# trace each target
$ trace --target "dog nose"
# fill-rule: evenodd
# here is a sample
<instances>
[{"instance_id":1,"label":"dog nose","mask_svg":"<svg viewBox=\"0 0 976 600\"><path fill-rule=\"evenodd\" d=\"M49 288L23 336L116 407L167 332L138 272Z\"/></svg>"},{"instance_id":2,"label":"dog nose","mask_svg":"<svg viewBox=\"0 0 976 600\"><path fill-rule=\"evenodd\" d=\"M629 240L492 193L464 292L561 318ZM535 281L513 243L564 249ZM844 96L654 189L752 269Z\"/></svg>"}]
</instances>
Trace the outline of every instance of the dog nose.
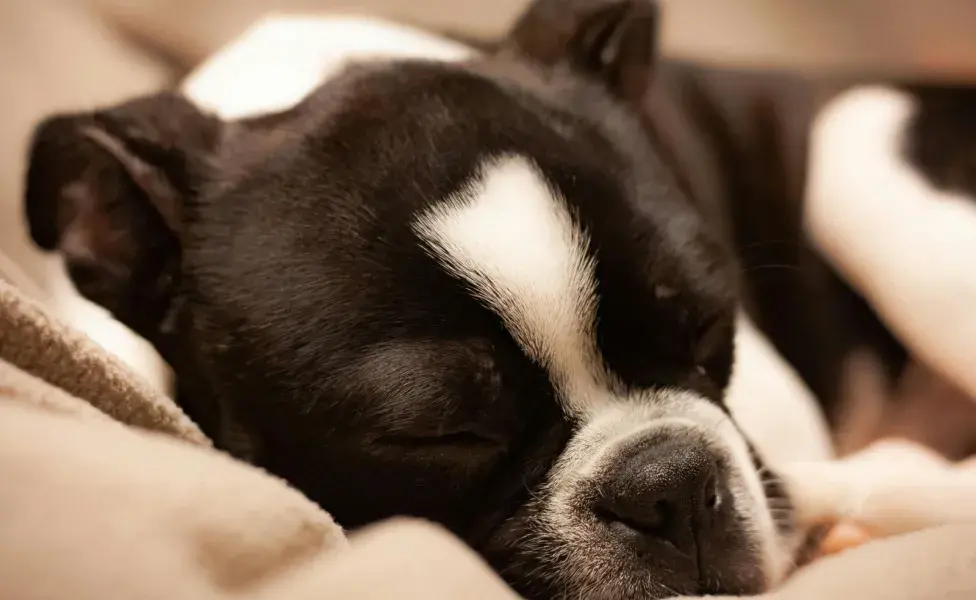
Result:
<instances>
[{"instance_id":1,"label":"dog nose","mask_svg":"<svg viewBox=\"0 0 976 600\"><path fill-rule=\"evenodd\" d=\"M601 490L595 512L615 532L624 537L645 543L664 542L691 556L696 556L697 539L710 528L714 514L722 502L719 487L718 467L715 458L703 444L687 440L665 439L642 444L613 471L612 481Z\"/></svg>"}]
</instances>

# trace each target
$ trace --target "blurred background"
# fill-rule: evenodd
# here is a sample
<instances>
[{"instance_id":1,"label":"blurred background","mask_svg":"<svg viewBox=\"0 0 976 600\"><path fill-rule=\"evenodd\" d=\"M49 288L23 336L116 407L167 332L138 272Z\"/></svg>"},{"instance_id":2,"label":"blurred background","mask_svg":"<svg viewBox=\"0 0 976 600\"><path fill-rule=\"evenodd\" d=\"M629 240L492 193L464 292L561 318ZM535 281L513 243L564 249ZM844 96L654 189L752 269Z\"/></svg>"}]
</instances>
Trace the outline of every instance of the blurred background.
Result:
<instances>
[{"instance_id":1,"label":"blurred background","mask_svg":"<svg viewBox=\"0 0 976 600\"><path fill-rule=\"evenodd\" d=\"M99 311L65 290L71 287L56 260L33 249L23 228L21 201L27 139L36 121L55 111L86 109L175 84L197 64L263 16L273 12L365 14L468 37L490 39L501 35L529 0L0 0L0 273L49 303L75 303L69 307L54 307L74 314L73 321L104 318ZM976 0L664 0L663 47L670 54L744 67L830 71L855 76L895 75L976 82ZM141 344L120 332L115 349L125 353L127 344Z\"/></svg>"}]
</instances>

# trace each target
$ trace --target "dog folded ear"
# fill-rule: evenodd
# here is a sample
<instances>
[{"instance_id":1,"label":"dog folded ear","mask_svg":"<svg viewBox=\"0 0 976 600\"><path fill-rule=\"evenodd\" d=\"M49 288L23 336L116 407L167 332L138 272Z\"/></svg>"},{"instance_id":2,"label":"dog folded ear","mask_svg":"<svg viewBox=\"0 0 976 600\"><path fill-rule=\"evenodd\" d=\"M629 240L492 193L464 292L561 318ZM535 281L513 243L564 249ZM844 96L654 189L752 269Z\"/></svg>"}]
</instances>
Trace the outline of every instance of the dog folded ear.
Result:
<instances>
[{"instance_id":1,"label":"dog folded ear","mask_svg":"<svg viewBox=\"0 0 976 600\"><path fill-rule=\"evenodd\" d=\"M636 105L641 102L649 85L657 55L658 6L655 0L536 0L516 23L509 36L507 46L528 59L549 66L564 64L577 71L603 82L611 92L623 100Z\"/></svg>"},{"instance_id":2,"label":"dog folded ear","mask_svg":"<svg viewBox=\"0 0 976 600\"><path fill-rule=\"evenodd\" d=\"M176 94L162 93L141 98L106 110L55 116L37 125L31 145L25 193L25 208L31 237L42 249L59 251L76 286L83 295L101 305L139 333L151 339L167 311L179 269L183 205L202 182L209 157L216 148L221 125Z\"/></svg>"}]
</instances>

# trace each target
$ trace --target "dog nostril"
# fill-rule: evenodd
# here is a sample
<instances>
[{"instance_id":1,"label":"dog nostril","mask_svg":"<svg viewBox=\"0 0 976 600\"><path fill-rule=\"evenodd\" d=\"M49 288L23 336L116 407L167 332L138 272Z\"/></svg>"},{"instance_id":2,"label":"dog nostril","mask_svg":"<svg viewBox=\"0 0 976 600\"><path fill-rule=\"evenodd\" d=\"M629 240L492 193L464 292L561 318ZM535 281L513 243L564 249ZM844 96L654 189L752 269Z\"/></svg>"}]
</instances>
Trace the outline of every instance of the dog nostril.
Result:
<instances>
[{"instance_id":1,"label":"dog nostril","mask_svg":"<svg viewBox=\"0 0 976 600\"><path fill-rule=\"evenodd\" d=\"M655 502L649 507L639 513L639 517L629 515L614 509L613 503L603 503L594 510L597 517L612 527L632 531L643 536L662 537L668 524L671 510L666 501L660 500Z\"/></svg>"},{"instance_id":2,"label":"dog nostril","mask_svg":"<svg viewBox=\"0 0 976 600\"><path fill-rule=\"evenodd\" d=\"M718 491L718 485L714 476L709 479L705 485L704 490L705 495L704 502L706 509L713 511L717 510L721 504L721 497Z\"/></svg>"},{"instance_id":3,"label":"dog nostril","mask_svg":"<svg viewBox=\"0 0 976 600\"><path fill-rule=\"evenodd\" d=\"M667 524L670 510L668 505L664 500L660 500L654 503L651 513L653 516L652 520L645 524L645 527L650 527L655 530L659 530Z\"/></svg>"}]
</instances>

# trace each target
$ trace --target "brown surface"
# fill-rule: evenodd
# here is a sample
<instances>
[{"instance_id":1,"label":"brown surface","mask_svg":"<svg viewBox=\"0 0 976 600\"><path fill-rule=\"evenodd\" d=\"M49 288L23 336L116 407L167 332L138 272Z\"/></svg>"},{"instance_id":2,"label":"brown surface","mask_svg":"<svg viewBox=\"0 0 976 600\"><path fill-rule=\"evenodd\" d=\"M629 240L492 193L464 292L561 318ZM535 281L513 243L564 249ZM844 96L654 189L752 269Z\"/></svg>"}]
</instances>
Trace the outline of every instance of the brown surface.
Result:
<instances>
[{"instance_id":1,"label":"brown surface","mask_svg":"<svg viewBox=\"0 0 976 600\"><path fill-rule=\"evenodd\" d=\"M674 52L686 56L728 65L823 70L841 73L924 77L976 81L976 38L972 29L976 19L976 2L969 0L828 0L790 2L775 0L741 0L733 3L723 0L664 0L669 11L665 29L665 45Z\"/></svg>"},{"instance_id":2,"label":"brown surface","mask_svg":"<svg viewBox=\"0 0 976 600\"><path fill-rule=\"evenodd\" d=\"M976 20L976 3L971 0L826 0L791 2L776 0L665 0L664 44L667 51L684 56L739 66L828 69L843 72L893 73L976 81L976 38L971 31ZM240 33L250 23L270 11L335 11L375 15L433 28L489 39L502 35L529 0L515 0L251 0L89 0L128 28L191 65Z\"/></svg>"},{"instance_id":3,"label":"brown surface","mask_svg":"<svg viewBox=\"0 0 976 600\"><path fill-rule=\"evenodd\" d=\"M964 460L976 452L976 401L944 378L915 360L909 361L900 379L890 386L879 365L861 354L853 358L844 397L841 419L842 426L835 436L840 455L848 455L863 449L878 440L895 439L912 441L927 447L950 460Z\"/></svg>"}]
</instances>

